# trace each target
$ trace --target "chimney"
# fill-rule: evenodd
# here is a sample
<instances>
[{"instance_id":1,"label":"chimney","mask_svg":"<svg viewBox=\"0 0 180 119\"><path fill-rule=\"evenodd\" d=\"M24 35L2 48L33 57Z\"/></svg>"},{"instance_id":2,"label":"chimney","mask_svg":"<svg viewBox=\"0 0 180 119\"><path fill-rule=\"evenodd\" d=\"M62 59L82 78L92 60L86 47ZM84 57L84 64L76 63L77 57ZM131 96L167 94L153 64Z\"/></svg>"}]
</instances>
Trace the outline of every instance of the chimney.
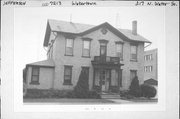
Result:
<instances>
[{"instance_id":1,"label":"chimney","mask_svg":"<svg viewBox=\"0 0 180 119\"><path fill-rule=\"evenodd\" d=\"M137 35L137 21L135 20L136 21L132 21L132 34Z\"/></svg>"}]
</instances>

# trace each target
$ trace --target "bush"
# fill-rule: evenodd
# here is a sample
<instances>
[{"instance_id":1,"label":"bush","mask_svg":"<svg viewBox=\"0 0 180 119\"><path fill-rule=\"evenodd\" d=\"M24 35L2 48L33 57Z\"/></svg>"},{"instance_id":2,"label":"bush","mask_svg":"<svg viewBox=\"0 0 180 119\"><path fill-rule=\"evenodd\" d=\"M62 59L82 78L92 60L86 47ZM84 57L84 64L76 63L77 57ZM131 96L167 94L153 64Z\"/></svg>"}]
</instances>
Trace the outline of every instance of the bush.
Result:
<instances>
[{"instance_id":1,"label":"bush","mask_svg":"<svg viewBox=\"0 0 180 119\"><path fill-rule=\"evenodd\" d=\"M139 87L141 88L141 92L143 97L152 98L150 97L155 97L156 93L157 93L156 89L152 86L145 84L143 84Z\"/></svg>"},{"instance_id":2,"label":"bush","mask_svg":"<svg viewBox=\"0 0 180 119\"><path fill-rule=\"evenodd\" d=\"M76 95L74 91L69 91L71 92L67 92L65 96L67 98L76 98Z\"/></svg>"},{"instance_id":3,"label":"bush","mask_svg":"<svg viewBox=\"0 0 180 119\"><path fill-rule=\"evenodd\" d=\"M101 87L99 86L93 86L93 89L98 92L101 92Z\"/></svg>"},{"instance_id":4,"label":"bush","mask_svg":"<svg viewBox=\"0 0 180 119\"><path fill-rule=\"evenodd\" d=\"M101 99L100 93L99 95L96 91L89 91L88 94L88 98L97 99Z\"/></svg>"},{"instance_id":5,"label":"bush","mask_svg":"<svg viewBox=\"0 0 180 119\"><path fill-rule=\"evenodd\" d=\"M110 86L110 91L114 93L118 93L119 91L119 90L118 86Z\"/></svg>"},{"instance_id":6,"label":"bush","mask_svg":"<svg viewBox=\"0 0 180 119\"><path fill-rule=\"evenodd\" d=\"M65 98L67 93L70 91L60 90L50 90L52 89L49 90L45 89L47 90L43 89L27 89L27 92L25 96L23 97L26 98Z\"/></svg>"},{"instance_id":7,"label":"bush","mask_svg":"<svg viewBox=\"0 0 180 119\"><path fill-rule=\"evenodd\" d=\"M81 96L77 95L74 91L60 90L53 90L49 89L51 90L39 89L29 89L28 88L27 93L24 97L25 98L90 98L95 99L99 99L102 97L95 91L88 91L86 95L87 96Z\"/></svg>"},{"instance_id":8,"label":"bush","mask_svg":"<svg viewBox=\"0 0 180 119\"><path fill-rule=\"evenodd\" d=\"M129 94L130 94L136 97L140 97L141 95L141 89L140 89L138 77L136 76L132 81L130 86L129 89Z\"/></svg>"},{"instance_id":9,"label":"bush","mask_svg":"<svg viewBox=\"0 0 180 119\"><path fill-rule=\"evenodd\" d=\"M129 90L123 90L121 91L120 92L120 97L124 97L128 95L129 94Z\"/></svg>"},{"instance_id":10,"label":"bush","mask_svg":"<svg viewBox=\"0 0 180 119\"><path fill-rule=\"evenodd\" d=\"M88 96L89 89L88 78L86 72L82 70L80 74L79 79L76 86L75 85L74 92L77 98L87 98Z\"/></svg>"}]
</instances>

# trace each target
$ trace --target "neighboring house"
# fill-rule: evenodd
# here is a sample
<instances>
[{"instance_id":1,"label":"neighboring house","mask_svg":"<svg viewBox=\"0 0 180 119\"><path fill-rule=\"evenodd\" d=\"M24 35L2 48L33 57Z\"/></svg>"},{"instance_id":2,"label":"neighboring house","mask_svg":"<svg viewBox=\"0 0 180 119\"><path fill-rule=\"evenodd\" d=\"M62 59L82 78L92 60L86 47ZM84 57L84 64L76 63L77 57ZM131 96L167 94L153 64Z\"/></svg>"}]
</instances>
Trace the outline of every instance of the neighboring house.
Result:
<instances>
[{"instance_id":1,"label":"neighboring house","mask_svg":"<svg viewBox=\"0 0 180 119\"><path fill-rule=\"evenodd\" d=\"M142 85L144 78L144 44L151 42L137 34L137 21L133 21L132 30L121 29L117 29L112 26L106 22L96 26L76 23L62 21L52 20L48 20L47 24L45 37L43 46L47 49L47 60L42 61L29 64L26 65L26 78L27 88L31 89L35 88L40 89L52 89L67 90L71 90L75 87L79 77L81 70L86 71L88 75L89 85L90 90L96 89L100 89L101 91L108 92L113 90L128 89L130 85L132 79L137 75L140 82Z\"/></svg>"},{"instance_id":2,"label":"neighboring house","mask_svg":"<svg viewBox=\"0 0 180 119\"><path fill-rule=\"evenodd\" d=\"M158 73L157 66L157 49L152 49L154 50L148 50L144 52L144 81L148 80L149 79L153 79L157 81L157 71ZM153 80L150 80L151 83Z\"/></svg>"},{"instance_id":3,"label":"neighboring house","mask_svg":"<svg viewBox=\"0 0 180 119\"><path fill-rule=\"evenodd\" d=\"M144 84L155 86L159 85L158 84L157 80L155 80L151 78L151 79L146 80L145 79Z\"/></svg>"}]
</instances>

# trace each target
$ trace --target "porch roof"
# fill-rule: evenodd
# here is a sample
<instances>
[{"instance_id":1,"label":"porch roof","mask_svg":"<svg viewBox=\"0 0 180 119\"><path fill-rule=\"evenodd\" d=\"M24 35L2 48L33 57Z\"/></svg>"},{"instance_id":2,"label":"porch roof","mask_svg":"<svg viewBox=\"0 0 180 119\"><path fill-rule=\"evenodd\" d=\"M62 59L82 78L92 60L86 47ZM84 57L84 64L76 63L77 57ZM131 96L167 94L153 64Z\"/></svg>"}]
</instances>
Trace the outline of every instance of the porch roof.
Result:
<instances>
[{"instance_id":1,"label":"porch roof","mask_svg":"<svg viewBox=\"0 0 180 119\"><path fill-rule=\"evenodd\" d=\"M93 68L97 68L98 69L102 68L109 69L117 69L122 68L120 67L124 65L125 64L117 63L119 64L111 63L99 63L92 61L91 60L93 67Z\"/></svg>"},{"instance_id":2,"label":"porch roof","mask_svg":"<svg viewBox=\"0 0 180 119\"><path fill-rule=\"evenodd\" d=\"M54 61L51 59L47 59L49 60L44 60L32 63L25 65L28 66L34 66L45 67L54 68L55 66Z\"/></svg>"}]
</instances>

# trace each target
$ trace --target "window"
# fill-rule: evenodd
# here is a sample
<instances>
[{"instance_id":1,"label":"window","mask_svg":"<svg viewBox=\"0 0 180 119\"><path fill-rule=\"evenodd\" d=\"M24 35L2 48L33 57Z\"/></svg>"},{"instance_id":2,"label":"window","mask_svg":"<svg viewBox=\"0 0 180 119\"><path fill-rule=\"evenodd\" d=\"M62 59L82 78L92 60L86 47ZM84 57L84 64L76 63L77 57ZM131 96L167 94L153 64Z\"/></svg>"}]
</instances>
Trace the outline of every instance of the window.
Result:
<instances>
[{"instance_id":1,"label":"window","mask_svg":"<svg viewBox=\"0 0 180 119\"><path fill-rule=\"evenodd\" d=\"M72 39L66 39L66 44L65 55L70 56L74 55L73 54L73 48L74 40Z\"/></svg>"},{"instance_id":2,"label":"window","mask_svg":"<svg viewBox=\"0 0 180 119\"><path fill-rule=\"evenodd\" d=\"M152 66L145 66L144 68L144 72L152 72L153 68Z\"/></svg>"},{"instance_id":3,"label":"window","mask_svg":"<svg viewBox=\"0 0 180 119\"><path fill-rule=\"evenodd\" d=\"M122 60L123 58L123 44L121 43L116 43L116 53L117 57L121 58L119 59Z\"/></svg>"},{"instance_id":4,"label":"window","mask_svg":"<svg viewBox=\"0 0 180 119\"><path fill-rule=\"evenodd\" d=\"M82 53L83 57L90 57L90 41L88 40L83 40L83 55Z\"/></svg>"},{"instance_id":5,"label":"window","mask_svg":"<svg viewBox=\"0 0 180 119\"><path fill-rule=\"evenodd\" d=\"M148 55L145 55L144 59L145 57L145 61L153 60L152 59L152 54Z\"/></svg>"},{"instance_id":6,"label":"window","mask_svg":"<svg viewBox=\"0 0 180 119\"><path fill-rule=\"evenodd\" d=\"M72 77L72 66L64 66L64 83L62 84L67 85L72 85L71 81Z\"/></svg>"},{"instance_id":7,"label":"window","mask_svg":"<svg viewBox=\"0 0 180 119\"><path fill-rule=\"evenodd\" d=\"M137 46L135 45L131 45L131 49L130 47L131 53L131 57L130 55L131 60L136 61L137 61Z\"/></svg>"},{"instance_id":8,"label":"window","mask_svg":"<svg viewBox=\"0 0 180 119\"><path fill-rule=\"evenodd\" d=\"M102 56L106 57L107 53L107 45L108 41L106 40L99 40L100 44L100 56Z\"/></svg>"},{"instance_id":9,"label":"window","mask_svg":"<svg viewBox=\"0 0 180 119\"><path fill-rule=\"evenodd\" d=\"M39 67L32 67L32 71L31 82L30 84L39 84Z\"/></svg>"}]
</instances>

